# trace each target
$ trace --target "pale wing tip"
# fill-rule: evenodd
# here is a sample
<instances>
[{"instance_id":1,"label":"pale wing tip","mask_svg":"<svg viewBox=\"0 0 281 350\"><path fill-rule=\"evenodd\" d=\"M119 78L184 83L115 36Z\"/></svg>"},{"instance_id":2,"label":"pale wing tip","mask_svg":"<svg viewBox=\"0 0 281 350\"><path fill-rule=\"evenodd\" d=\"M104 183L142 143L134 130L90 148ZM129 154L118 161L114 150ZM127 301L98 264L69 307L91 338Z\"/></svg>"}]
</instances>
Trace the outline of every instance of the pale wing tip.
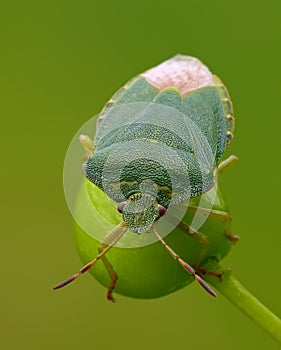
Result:
<instances>
[{"instance_id":1,"label":"pale wing tip","mask_svg":"<svg viewBox=\"0 0 281 350\"><path fill-rule=\"evenodd\" d=\"M183 95L191 91L207 86L214 86L213 75L205 65L198 59L194 57L180 54L178 54L171 58L141 74L147 81L160 91L168 87L174 87L180 90L181 94Z\"/></svg>"}]
</instances>

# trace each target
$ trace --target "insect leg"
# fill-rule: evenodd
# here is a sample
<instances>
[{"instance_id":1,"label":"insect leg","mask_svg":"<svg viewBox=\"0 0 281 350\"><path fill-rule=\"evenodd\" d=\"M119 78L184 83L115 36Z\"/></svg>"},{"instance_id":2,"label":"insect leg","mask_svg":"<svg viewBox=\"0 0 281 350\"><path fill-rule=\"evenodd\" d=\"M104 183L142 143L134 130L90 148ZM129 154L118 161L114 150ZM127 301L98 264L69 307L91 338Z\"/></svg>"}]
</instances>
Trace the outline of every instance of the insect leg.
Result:
<instances>
[{"instance_id":1,"label":"insect leg","mask_svg":"<svg viewBox=\"0 0 281 350\"><path fill-rule=\"evenodd\" d=\"M189 212L193 214L200 215L207 217L208 217L227 223L225 231L225 236L234 243L237 243L239 240L239 236L235 235L233 235L230 231L230 224L232 220L231 216L226 212L222 211L215 210L203 208L204 207L197 207L189 206L187 210Z\"/></svg>"},{"instance_id":2,"label":"insect leg","mask_svg":"<svg viewBox=\"0 0 281 350\"><path fill-rule=\"evenodd\" d=\"M187 233L191 237L195 239L204 246L205 246L208 251L208 249L209 242L206 235L198 231L194 230L187 224L181 221L179 222L177 218L172 215L167 211L165 215L170 221L177 225L177 227L185 233Z\"/></svg>"},{"instance_id":3,"label":"insect leg","mask_svg":"<svg viewBox=\"0 0 281 350\"><path fill-rule=\"evenodd\" d=\"M118 225L111 231L105 236L104 241L105 239L106 248L101 251L94 259L81 268L79 272L73 275L64 281L53 287L54 290L59 289L67 285L76 279L82 274L89 270L98 260L102 259L109 250L118 242L128 229L124 222L122 222Z\"/></svg>"},{"instance_id":4,"label":"insect leg","mask_svg":"<svg viewBox=\"0 0 281 350\"><path fill-rule=\"evenodd\" d=\"M226 170L230 168L236 164L237 164L238 160L238 157L234 156L236 155L231 155L225 160L220 163L217 169L217 174L221 174L222 173Z\"/></svg>"},{"instance_id":5,"label":"insect leg","mask_svg":"<svg viewBox=\"0 0 281 350\"><path fill-rule=\"evenodd\" d=\"M112 295L113 290L115 287L118 277L117 273L114 271L113 267L105 255L102 257L102 261L109 275L110 279L110 283L108 287L107 295L107 299L110 301L114 302L115 301ZM98 248L98 252L101 253L109 246L107 244L101 243Z\"/></svg>"},{"instance_id":6,"label":"insect leg","mask_svg":"<svg viewBox=\"0 0 281 350\"><path fill-rule=\"evenodd\" d=\"M201 265L208 251L209 247L209 241L207 236L203 233L199 231L193 229L187 224L183 222L182 221L178 223L177 219L167 212L166 215L170 221L174 222L180 230L199 242L202 246L201 250L194 263L195 269L200 272L207 274L212 275L216 277L221 278L221 274L210 271L207 271L201 267Z\"/></svg>"},{"instance_id":7,"label":"insect leg","mask_svg":"<svg viewBox=\"0 0 281 350\"><path fill-rule=\"evenodd\" d=\"M189 264L182 259L181 258L175 251L173 251L171 247L167 245L167 244L158 233L156 230L155 225L154 226L153 224L152 229L154 233L161 243L174 259L178 261L182 267L192 275L194 276L194 277L201 286L212 296L216 297L216 294L204 281Z\"/></svg>"},{"instance_id":8,"label":"insect leg","mask_svg":"<svg viewBox=\"0 0 281 350\"><path fill-rule=\"evenodd\" d=\"M201 272L202 272L201 265L208 251L209 247L209 241L206 235L199 231L195 230L194 230L187 224L183 222L180 222L178 226L179 229L185 233L186 233L191 237L198 241L202 246L201 250L194 263L195 269ZM207 273L213 275L212 271ZM216 277L222 277L217 275L216 275ZM204 273L206 273L205 270Z\"/></svg>"},{"instance_id":9,"label":"insect leg","mask_svg":"<svg viewBox=\"0 0 281 350\"><path fill-rule=\"evenodd\" d=\"M93 151L94 146L94 142L89 136L85 135L80 135L79 138L79 140L81 144L88 154L91 154Z\"/></svg>"},{"instance_id":10,"label":"insect leg","mask_svg":"<svg viewBox=\"0 0 281 350\"><path fill-rule=\"evenodd\" d=\"M226 228L224 232L225 236L226 236L226 238L233 242L233 244L237 243L239 240L240 239L238 235L235 235L231 233L230 228L230 223L228 223Z\"/></svg>"},{"instance_id":11,"label":"insect leg","mask_svg":"<svg viewBox=\"0 0 281 350\"><path fill-rule=\"evenodd\" d=\"M193 214L199 215L207 218L208 217L221 221L226 222L231 222L231 217L227 212L210 209L204 208L205 207L188 206L187 211Z\"/></svg>"}]
</instances>

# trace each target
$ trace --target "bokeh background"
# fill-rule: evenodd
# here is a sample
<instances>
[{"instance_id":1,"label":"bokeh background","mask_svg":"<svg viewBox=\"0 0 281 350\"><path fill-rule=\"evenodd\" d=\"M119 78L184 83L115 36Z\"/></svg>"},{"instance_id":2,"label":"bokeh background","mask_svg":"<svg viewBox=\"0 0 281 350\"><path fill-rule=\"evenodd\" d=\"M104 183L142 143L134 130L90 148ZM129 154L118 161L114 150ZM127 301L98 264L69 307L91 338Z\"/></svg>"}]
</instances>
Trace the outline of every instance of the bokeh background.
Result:
<instances>
[{"instance_id":1,"label":"bokeh background","mask_svg":"<svg viewBox=\"0 0 281 350\"><path fill-rule=\"evenodd\" d=\"M281 316L280 249L281 245L280 224L280 126L280 16L281 4L279 0L194 1L88 1L33 1L27 0L7 2L1 6L1 149L1 246L0 333L2 349L152 349L156 347L164 350L179 348L202 350L207 349L278 349L279 345L232 305L222 295L213 300L195 284L168 296L154 300L137 300L119 296L115 305L106 302L104 289L89 274L65 290L56 293L51 290L53 285L79 268L81 264L74 246L71 218L64 199L62 176L64 157L72 137L84 122L97 113L116 90L132 77L177 53L188 54L198 57L225 82L231 94L237 120L235 138L228 152L239 156L240 164L221 177L221 184L233 216L233 231L242 238L225 260L225 265L230 266L241 282L271 309Z\"/></svg>"}]
</instances>

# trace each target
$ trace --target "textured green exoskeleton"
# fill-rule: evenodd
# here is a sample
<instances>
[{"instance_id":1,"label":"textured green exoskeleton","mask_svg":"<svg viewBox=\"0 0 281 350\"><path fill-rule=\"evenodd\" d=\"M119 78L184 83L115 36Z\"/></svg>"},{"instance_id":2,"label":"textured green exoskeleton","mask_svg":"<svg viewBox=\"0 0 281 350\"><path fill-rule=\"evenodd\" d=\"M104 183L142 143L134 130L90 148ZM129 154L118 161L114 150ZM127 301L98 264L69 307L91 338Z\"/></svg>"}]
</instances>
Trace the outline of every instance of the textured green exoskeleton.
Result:
<instances>
[{"instance_id":1,"label":"textured green exoskeleton","mask_svg":"<svg viewBox=\"0 0 281 350\"><path fill-rule=\"evenodd\" d=\"M106 105L97 120L97 130L94 143L88 138L83 136L83 143L89 153L86 161L83 165L83 172L89 180L118 204L117 209L123 216L123 221L107 234L99 248L99 253L96 258L84 266L79 272L55 287L55 290L66 285L91 268L98 260L102 259L111 279L108 291L108 299L113 300L112 295L117 279L117 275L105 255L121 238L128 230L138 234L153 232L161 243L178 263L193 276L209 294L215 296L214 291L208 287L200 276L200 266L209 248L209 241L205 234L195 230L184 222L177 222L174 226L196 239L203 247L196 260L193 268L168 246L156 229L156 224L159 218L164 215L173 223L175 218L167 210L190 199L195 200L212 188L216 182L217 169L224 170L220 163L224 152L233 136L234 122L232 106L226 87L200 61L193 57L179 55L134 78L118 91ZM227 213L200 208L201 215L212 215L224 222L231 221ZM236 238L226 231L224 235L234 241Z\"/></svg>"},{"instance_id":2,"label":"textured green exoskeleton","mask_svg":"<svg viewBox=\"0 0 281 350\"><path fill-rule=\"evenodd\" d=\"M98 120L94 151L84 165L84 171L88 179L102 189L116 202L125 202L122 208L125 221L133 232L146 232L159 216L158 210L159 206L166 208L206 192L214 185L215 170L219 163L226 147L232 138L234 123L232 105L225 87L217 77L208 72L202 72L208 77L204 77L198 82L206 86L201 87L193 86L184 88L177 82L172 86L165 82L163 88L150 81L154 76L152 70L133 79L117 92L106 105ZM195 64L197 69L200 61L193 58L178 55L173 59L178 65L169 72L169 66L162 68L172 75L181 74L177 70L184 69L184 65ZM213 156L207 163L207 169L202 167L199 157L195 139L200 137L199 132L205 139L200 150ZM119 113L118 106L127 105L142 106L137 112L131 113L122 107L119 109L130 116L121 116L127 120L120 125L120 119L115 116ZM159 146L158 159L149 156L153 147L156 151ZM142 183L149 180L153 185L140 189ZM134 150L133 160L127 161ZM181 137L181 132L185 129L186 136ZM161 110L158 105L167 107ZM105 172L105 163L109 164ZM193 128L193 135L189 130ZM151 205L147 204L151 199Z\"/></svg>"}]
</instances>

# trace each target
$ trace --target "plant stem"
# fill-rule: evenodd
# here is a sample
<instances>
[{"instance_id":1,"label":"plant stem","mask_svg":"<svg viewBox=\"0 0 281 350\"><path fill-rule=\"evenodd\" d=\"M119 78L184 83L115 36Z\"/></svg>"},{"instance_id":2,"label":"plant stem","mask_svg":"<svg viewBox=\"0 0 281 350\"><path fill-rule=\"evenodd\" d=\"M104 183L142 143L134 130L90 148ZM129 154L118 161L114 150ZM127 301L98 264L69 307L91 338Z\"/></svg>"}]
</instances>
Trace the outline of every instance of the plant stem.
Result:
<instances>
[{"instance_id":1,"label":"plant stem","mask_svg":"<svg viewBox=\"0 0 281 350\"><path fill-rule=\"evenodd\" d=\"M207 281L223 294L227 298L242 311L247 315L269 334L276 340L281 344L281 320L266 307L255 297L246 289L239 283L230 271L225 271L223 275L221 280L210 275L205 274L204 279ZM207 271L222 271L222 267L215 262L209 262L203 267L207 267Z\"/></svg>"}]
</instances>

